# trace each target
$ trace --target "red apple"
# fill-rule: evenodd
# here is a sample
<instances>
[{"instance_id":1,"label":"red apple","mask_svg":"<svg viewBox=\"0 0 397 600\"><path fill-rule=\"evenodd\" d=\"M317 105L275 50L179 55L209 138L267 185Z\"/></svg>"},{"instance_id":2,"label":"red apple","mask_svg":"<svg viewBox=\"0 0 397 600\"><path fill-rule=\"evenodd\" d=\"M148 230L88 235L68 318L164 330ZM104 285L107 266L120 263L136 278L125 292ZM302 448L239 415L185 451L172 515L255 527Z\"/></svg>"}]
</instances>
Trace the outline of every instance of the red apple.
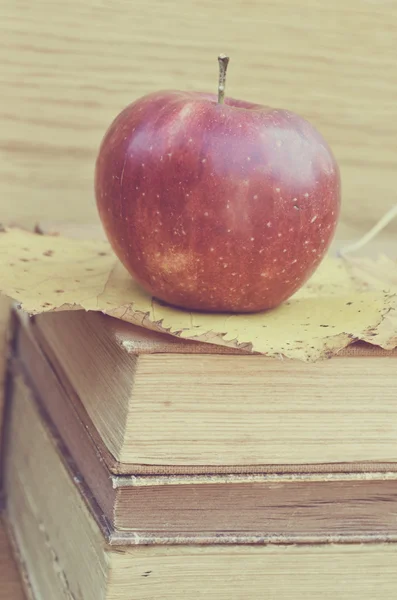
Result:
<instances>
[{"instance_id":1,"label":"red apple","mask_svg":"<svg viewBox=\"0 0 397 600\"><path fill-rule=\"evenodd\" d=\"M340 209L340 178L338 166L328 145L318 131L306 120L292 112L228 98L223 101L221 81L219 96L196 92L164 91L150 94L129 105L113 121L102 142L96 164L95 187L98 211L107 236L117 256L131 274L152 295L170 304L193 310L244 312L259 311L277 306L295 293L312 274L323 258L333 237Z\"/></svg>"}]
</instances>

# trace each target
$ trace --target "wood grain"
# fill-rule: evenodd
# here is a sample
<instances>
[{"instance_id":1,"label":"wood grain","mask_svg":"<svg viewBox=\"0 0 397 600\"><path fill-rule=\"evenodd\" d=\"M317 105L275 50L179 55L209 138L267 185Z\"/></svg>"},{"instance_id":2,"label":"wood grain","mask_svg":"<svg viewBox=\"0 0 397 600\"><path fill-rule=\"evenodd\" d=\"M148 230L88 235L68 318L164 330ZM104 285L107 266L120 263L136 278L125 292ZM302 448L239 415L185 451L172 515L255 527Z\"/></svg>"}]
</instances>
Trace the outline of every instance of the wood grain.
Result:
<instances>
[{"instance_id":1,"label":"wood grain","mask_svg":"<svg viewBox=\"0 0 397 600\"><path fill-rule=\"evenodd\" d=\"M11 550L4 526L0 518L0 600L24 600L25 596L23 593L20 578L15 563L11 554Z\"/></svg>"},{"instance_id":2,"label":"wood grain","mask_svg":"<svg viewBox=\"0 0 397 600\"><path fill-rule=\"evenodd\" d=\"M2 90L0 113L0 219L28 224L42 218L87 223L97 220L93 191L93 167L98 146L105 129L116 114L127 104L143 94L162 88L215 90L217 74L217 54L223 50L231 55L227 88L229 95L295 110L313 121L330 143L341 166L344 198L340 232L343 237L368 229L396 200L397 72L395 68L395 49L397 45L397 3L392 0L338 0L328 3L313 0L225 1L195 0L186 4L179 0L90 1L4 0L0 7L0 79Z\"/></svg>"}]
</instances>

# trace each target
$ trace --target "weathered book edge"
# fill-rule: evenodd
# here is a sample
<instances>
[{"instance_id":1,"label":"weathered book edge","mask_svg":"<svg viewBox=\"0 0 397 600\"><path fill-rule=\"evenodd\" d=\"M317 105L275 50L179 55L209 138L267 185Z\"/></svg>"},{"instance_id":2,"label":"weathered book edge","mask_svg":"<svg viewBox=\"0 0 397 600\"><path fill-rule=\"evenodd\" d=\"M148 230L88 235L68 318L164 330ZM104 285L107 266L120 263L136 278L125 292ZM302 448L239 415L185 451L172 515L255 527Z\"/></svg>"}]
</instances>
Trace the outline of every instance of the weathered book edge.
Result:
<instances>
[{"instance_id":1,"label":"weathered book edge","mask_svg":"<svg viewBox=\"0 0 397 600\"><path fill-rule=\"evenodd\" d=\"M376 533L353 535L349 534L329 535L266 535L259 532L252 535L235 535L227 533L213 534L209 533L188 535L183 532L176 532L171 535L153 532L120 532L113 529L99 508L94 497L78 471L74 462L44 410L32 393L32 400L35 404L39 417L45 425L60 461L67 470L71 484L77 487L82 498L99 527L106 542L111 546L162 545L271 545L306 545L375 543L397 543L397 533Z\"/></svg>"}]
</instances>

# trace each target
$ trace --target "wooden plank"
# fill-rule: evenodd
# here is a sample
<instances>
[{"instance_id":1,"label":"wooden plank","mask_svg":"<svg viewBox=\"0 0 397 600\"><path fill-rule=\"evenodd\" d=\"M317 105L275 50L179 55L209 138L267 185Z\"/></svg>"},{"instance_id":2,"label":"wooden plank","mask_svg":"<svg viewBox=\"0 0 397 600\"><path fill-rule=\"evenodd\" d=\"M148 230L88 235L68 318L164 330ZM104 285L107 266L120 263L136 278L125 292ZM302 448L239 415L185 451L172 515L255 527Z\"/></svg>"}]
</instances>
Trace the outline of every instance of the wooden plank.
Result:
<instances>
[{"instance_id":1,"label":"wooden plank","mask_svg":"<svg viewBox=\"0 0 397 600\"><path fill-rule=\"evenodd\" d=\"M170 3L161 0L105 3L75 0L65 3L40 1L30 3L2 2L0 8L0 49L2 94L1 127L0 204L2 219L29 222L44 218L88 223L97 219L93 193L93 167L99 143L108 124L123 107L143 94L159 89L170 88L216 91L217 53L226 51L231 57L226 94L293 110L312 120L329 141L341 165L344 201L340 235L351 238L356 230L364 233L395 201L395 179L397 123L397 72L394 65L397 42L397 3L390 0L336 0L332 4L313 0L282 0L239 2L196 0L187 4L181 0Z\"/></svg>"}]
</instances>

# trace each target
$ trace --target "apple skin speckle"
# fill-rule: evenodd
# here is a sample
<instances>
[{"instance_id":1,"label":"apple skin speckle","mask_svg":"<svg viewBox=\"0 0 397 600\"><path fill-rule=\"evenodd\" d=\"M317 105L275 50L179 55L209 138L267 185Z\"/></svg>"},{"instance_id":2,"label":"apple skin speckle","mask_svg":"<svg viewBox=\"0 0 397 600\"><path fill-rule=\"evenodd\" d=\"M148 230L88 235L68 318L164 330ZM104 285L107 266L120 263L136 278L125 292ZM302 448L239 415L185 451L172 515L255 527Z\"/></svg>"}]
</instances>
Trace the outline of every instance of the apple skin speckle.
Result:
<instances>
[{"instance_id":1,"label":"apple skin speckle","mask_svg":"<svg viewBox=\"0 0 397 600\"><path fill-rule=\"evenodd\" d=\"M285 301L304 284L321 262L333 238L340 210L340 179L339 168L329 147L319 132L303 118L287 110L274 109L226 97L224 105L218 104L215 94L170 91L150 94L127 106L111 124L102 141L96 163L95 188L98 211L106 233L115 253L134 278L152 295L170 304L188 309L218 312L255 312L273 308Z\"/></svg>"}]
</instances>

